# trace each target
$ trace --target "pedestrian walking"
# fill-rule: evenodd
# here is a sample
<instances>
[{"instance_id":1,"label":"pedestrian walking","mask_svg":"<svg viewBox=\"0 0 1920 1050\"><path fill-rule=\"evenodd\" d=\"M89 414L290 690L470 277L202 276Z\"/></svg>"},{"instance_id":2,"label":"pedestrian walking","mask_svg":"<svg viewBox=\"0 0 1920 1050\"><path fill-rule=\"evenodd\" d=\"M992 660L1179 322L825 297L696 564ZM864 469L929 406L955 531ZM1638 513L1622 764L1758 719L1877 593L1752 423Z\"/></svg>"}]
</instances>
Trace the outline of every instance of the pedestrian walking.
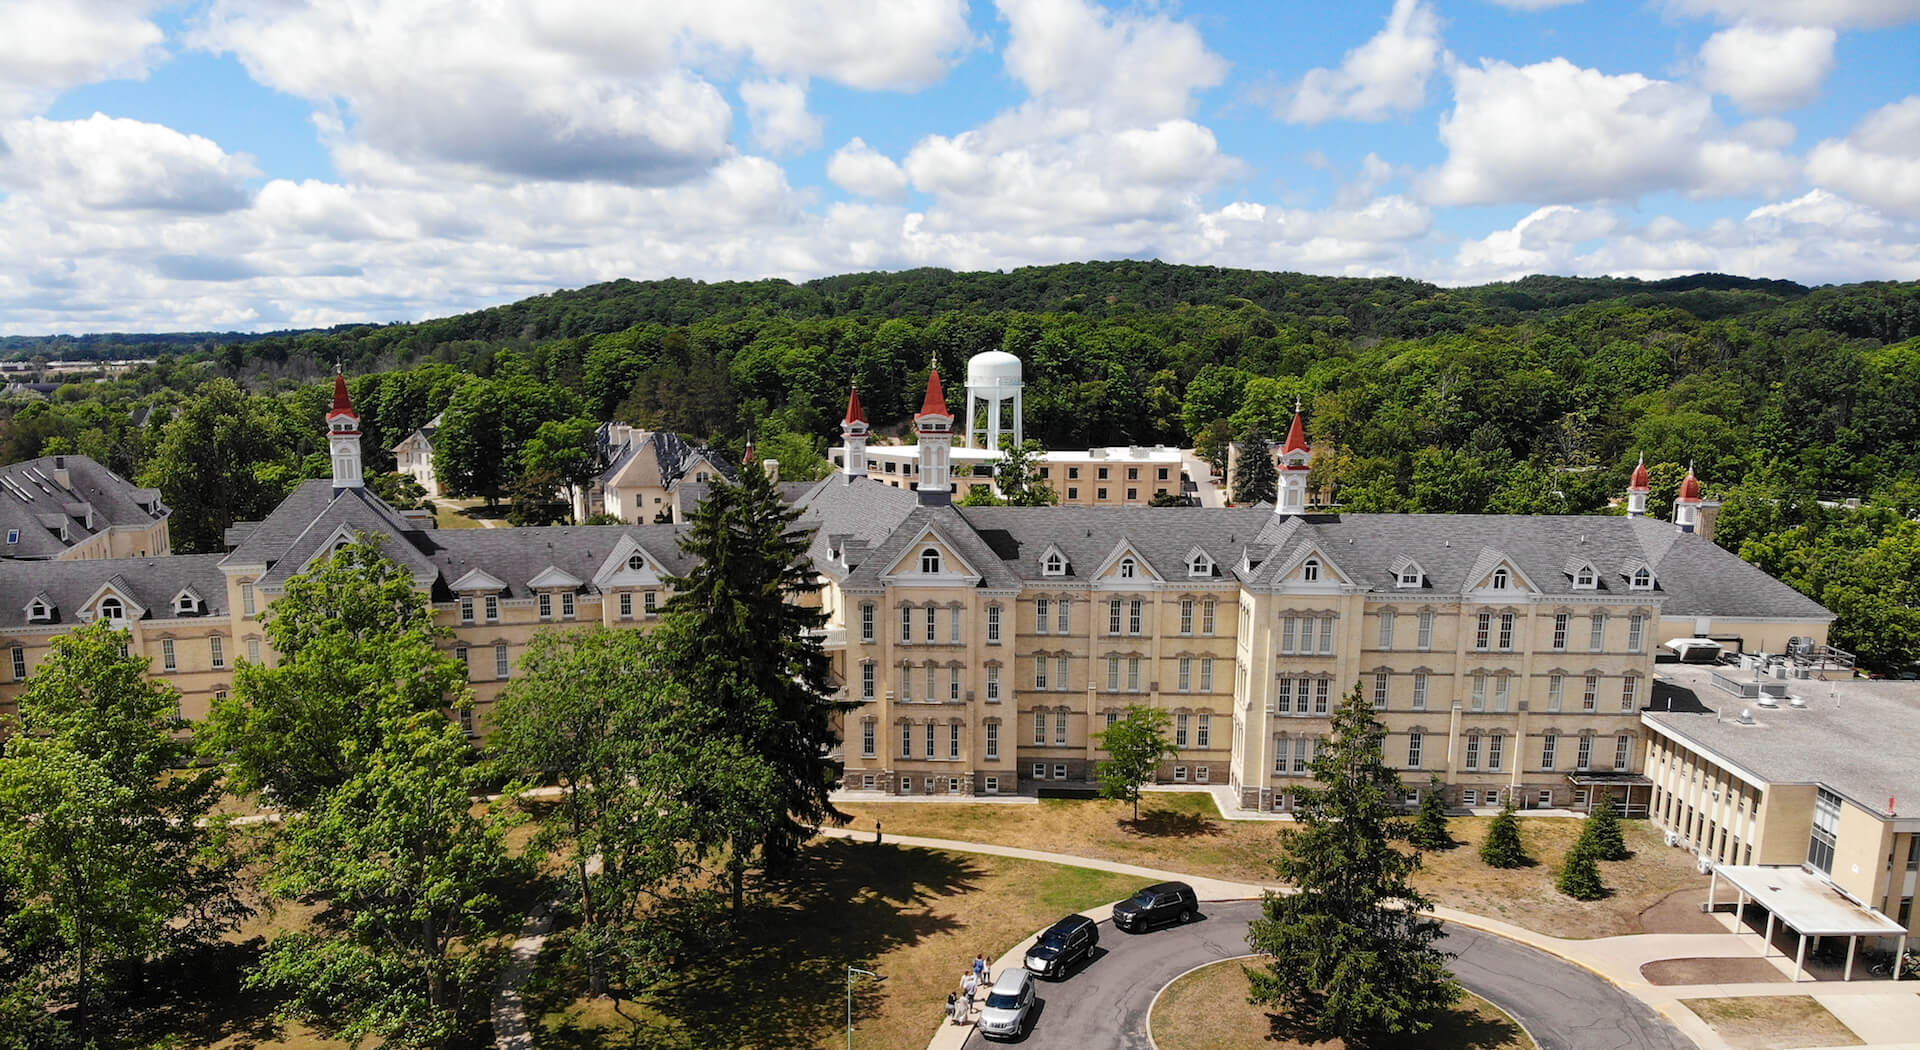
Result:
<instances>
[{"instance_id":1,"label":"pedestrian walking","mask_svg":"<svg viewBox=\"0 0 1920 1050\"><path fill-rule=\"evenodd\" d=\"M970 1004L974 1001L979 987L979 978L973 971L969 970L963 975L962 988L966 1000Z\"/></svg>"},{"instance_id":2,"label":"pedestrian walking","mask_svg":"<svg viewBox=\"0 0 1920 1050\"><path fill-rule=\"evenodd\" d=\"M987 980L987 963L983 954L978 954L973 963L973 971L978 982L985 984Z\"/></svg>"}]
</instances>

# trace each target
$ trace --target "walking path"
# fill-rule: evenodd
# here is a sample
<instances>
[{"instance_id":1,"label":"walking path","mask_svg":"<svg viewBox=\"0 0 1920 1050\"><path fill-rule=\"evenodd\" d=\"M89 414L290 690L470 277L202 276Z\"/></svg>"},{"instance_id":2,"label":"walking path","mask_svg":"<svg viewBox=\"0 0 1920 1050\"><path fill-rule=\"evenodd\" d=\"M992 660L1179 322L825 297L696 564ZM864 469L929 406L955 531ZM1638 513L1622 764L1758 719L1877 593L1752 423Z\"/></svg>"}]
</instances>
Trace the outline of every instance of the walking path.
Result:
<instances>
[{"instance_id":1,"label":"walking path","mask_svg":"<svg viewBox=\"0 0 1920 1050\"><path fill-rule=\"evenodd\" d=\"M502 970L497 980L491 1018L499 1050L532 1050L534 1043L522 1002L522 990L532 974L532 969L550 931L553 919L550 902L540 902L528 915L512 948L509 962Z\"/></svg>"}]
</instances>

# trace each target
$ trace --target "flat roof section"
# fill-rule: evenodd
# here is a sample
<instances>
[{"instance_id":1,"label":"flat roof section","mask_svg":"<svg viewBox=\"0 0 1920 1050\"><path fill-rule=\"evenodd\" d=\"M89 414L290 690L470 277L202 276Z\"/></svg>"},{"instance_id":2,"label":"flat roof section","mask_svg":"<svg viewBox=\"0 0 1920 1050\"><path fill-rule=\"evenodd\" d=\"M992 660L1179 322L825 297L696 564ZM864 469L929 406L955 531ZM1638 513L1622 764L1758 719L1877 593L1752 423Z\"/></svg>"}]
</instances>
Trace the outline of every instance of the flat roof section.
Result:
<instances>
[{"instance_id":1,"label":"flat roof section","mask_svg":"<svg viewBox=\"0 0 1920 1050\"><path fill-rule=\"evenodd\" d=\"M1711 684L1716 670L1736 678L1750 678L1753 672L1700 665L1662 664L1657 667L1654 706L1642 711L1641 722L1766 784L1821 784L1880 817L1892 819L1902 805L1913 815L1920 815L1920 682L1875 680L1761 679L1765 682L1787 686L1788 697L1772 707L1727 692ZM1741 723L1742 711L1751 712L1752 724ZM1791 705L1795 696L1805 701L1804 708Z\"/></svg>"},{"instance_id":2,"label":"flat roof section","mask_svg":"<svg viewBox=\"0 0 1920 1050\"><path fill-rule=\"evenodd\" d=\"M1798 866L1749 866L1715 865L1715 873L1731 883L1750 899L1768 909L1793 930L1807 936L1902 936L1908 931L1896 921L1841 894L1829 881Z\"/></svg>"}]
</instances>

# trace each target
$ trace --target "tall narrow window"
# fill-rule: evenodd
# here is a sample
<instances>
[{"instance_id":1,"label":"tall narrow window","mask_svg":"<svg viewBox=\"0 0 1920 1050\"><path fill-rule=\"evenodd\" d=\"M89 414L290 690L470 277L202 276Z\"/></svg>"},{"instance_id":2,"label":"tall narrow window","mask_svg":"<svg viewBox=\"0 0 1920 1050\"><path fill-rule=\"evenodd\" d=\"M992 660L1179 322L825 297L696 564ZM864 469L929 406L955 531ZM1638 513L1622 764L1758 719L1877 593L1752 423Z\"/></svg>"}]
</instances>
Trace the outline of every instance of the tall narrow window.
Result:
<instances>
[{"instance_id":1,"label":"tall narrow window","mask_svg":"<svg viewBox=\"0 0 1920 1050\"><path fill-rule=\"evenodd\" d=\"M1492 589L1499 590L1506 590L1509 586L1510 579L1508 570L1504 568L1499 568L1494 571L1491 578L1492 585Z\"/></svg>"},{"instance_id":2,"label":"tall narrow window","mask_svg":"<svg viewBox=\"0 0 1920 1050\"><path fill-rule=\"evenodd\" d=\"M1628 770L1630 761L1631 736L1627 734L1621 734L1616 737L1616 743L1614 759L1614 770Z\"/></svg>"},{"instance_id":3,"label":"tall narrow window","mask_svg":"<svg viewBox=\"0 0 1920 1050\"><path fill-rule=\"evenodd\" d=\"M462 597L459 602L460 621L464 624L470 624L475 622L475 605L472 597Z\"/></svg>"},{"instance_id":4,"label":"tall narrow window","mask_svg":"<svg viewBox=\"0 0 1920 1050\"><path fill-rule=\"evenodd\" d=\"M1118 599L1110 599L1108 603L1108 623L1107 634L1112 635L1117 635L1121 633L1122 617L1122 602Z\"/></svg>"},{"instance_id":5,"label":"tall narrow window","mask_svg":"<svg viewBox=\"0 0 1920 1050\"><path fill-rule=\"evenodd\" d=\"M1584 677L1584 683L1582 701L1582 710L1588 712L1597 711L1597 695L1599 679L1599 675L1589 674Z\"/></svg>"},{"instance_id":6,"label":"tall narrow window","mask_svg":"<svg viewBox=\"0 0 1920 1050\"><path fill-rule=\"evenodd\" d=\"M1317 559L1309 559L1302 565L1302 579L1306 582L1315 582L1319 580L1321 565Z\"/></svg>"},{"instance_id":7,"label":"tall narrow window","mask_svg":"<svg viewBox=\"0 0 1920 1050\"><path fill-rule=\"evenodd\" d=\"M1637 710L1638 704L1639 677L1634 675L1628 675L1623 678L1621 698L1621 712L1631 712Z\"/></svg>"},{"instance_id":8,"label":"tall narrow window","mask_svg":"<svg viewBox=\"0 0 1920 1050\"><path fill-rule=\"evenodd\" d=\"M246 642L247 657L250 663L260 664L262 652L259 638L249 638Z\"/></svg>"},{"instance_id":9,"label":"tall narrow window","mask_svg":"<svg viewBox=\"0 0 1920 1050\"><path fill-rule=\"evenodd\" d=\"M862 665L862 699L872 699L876 697L877 683L877 667L872 661L864 661Z\"/></svg>"},{"instance_id":10,"label":"tall narrow window","mask_svg":"<svg viewBox=\"0 0 1920 1050\"><path fill-rule=\"evenodd\" d=\"M1555 770L1557 759L1557 736L1551 733L1544 734L1542 748L1542 768L1547 771Z\"/></svg>"},{"instance_id":11,"label":"tall narrow window","mask_svg":"<svg viewBox=\"0 0 1920 1050\"><path fill-rule=\"evenodd\" d=\"M913 610L911 606L902 606L900 610L900 635L899 640L901 644L911 644L913 639L913 627L912 618Z\"/></svg>"},{"instance_id":12,"label":"tall narrow window","mask_svg":"<svg viewBox=\"0 0 1920 1050\"><path fill-rule=\"evenodd\" d=\"M862 739L863 747L863 756L871 758L876 756L877 748L877 725L871 721L865 721L863 725Z\"/></svg>"},{"instance_id":13,"label":"tall narrow window","mask_svg":"<svg viewBox=\"0 0 1920 1050\"><path fill-rule=\"evenodd\" d=\"M1118 657L1108 657L1107 662L1107 692L1119 692L1120 684L1120 661Z\"/></svg>"},{"instance_id":14,"label":"tall narrow window","mask_svg":"<svg viewBox=\"0 0 1920 1050\"><path fill-rule=\"evenodd\" d=\"M1000 667L996 665L986 667L986 700L990 702L996 702L1000 700Z\"/></svg>"},{"instance_id":15,"label":"tall narrow window","mask_svg":"<svg viewBox=\"0 0 1920 1050\"><path fill-rule=\"evenodd\" d=\"M1420 651L1428 651L1432 649L1432 643L1434 619L1434 612L1430 610L1423 610L1419 615L1419 621L1417 647Z\"/></svg>"},{"instance_id":16,"label":"tall narrow window","mask_svg":"<svg viewBox=\"0 0 1920 1050\"><path fill-rule=\"evenodd\" d=\"M506 679L509 675L509 661L508 646L504 644L499 644L494 647L495 663L495 679Z\"/></svg>"},{"instance_id":17,"label":"tall narrow window","mask_svg":"<svg viewBox=\"0 0 1920 1050\"><path fill-rule=\"evenodd\" d=\"M1416 711L1422 711L1426 709L1428 696L1428 675L1424 672L1416 672L1413 677L1412 709Z\"/></svg>"},{"instance_id":18,"label":"tall narrow window","mask_svg":"<svg viewBox=\"0 0 1920 1050\"><path fill-rule=\"evenodd\" d=\"M1292 617L1283 617L1281 625L1280 651L1284 654L1293 654L1296 650L1296 619Z\"/></svg>"},{"instance_id":19,"label":"tall narrow window","mask_svg":"<svg viewBox=\"0 0 1920 1050\"><path fill-rule=\"evenodd\" d=\"M926 759L932 759L936 757L937 726L932 722L926 722L924 728L924 751Z\"/></svg>"},{"instance_id":20,"label":"tall narrow window","mask_svg":"<svg viewBox=\"0 0 1920 1050\"><path fill-rule=\"evenodd\" d=\"M932 661L928 661L924 668L925 674L925 699L930 702L936 702L939 698L937 682L938 667Z\"/></svg>"},{"instance_id":21,"label":"tall narrow window","mask_svg":"<svg viewBox=\"0 0 1920 1050\"><path fill-rule=\"evenodd\" d=\"M1001 607L997 605L990 605L987 609L987 640L989 644L998 644L1001 640Z\"/></svg>"},{"instance_id":22,"label":"tall narrow window","mask_svg":"<svg viewBox=\"0 0 1920 1050\"><path fill-rule=\"evenodd\" d=\"M538 603L538 615L541 620L550 620L552 616L552 594L548 592L540 592L537 599Z\"/></svg>"},{"instance_id":23,"label":"tall narrow window","mask_svg":"<svg viewBox=\"0 0 1920 1050\"><path fill-rule=\"evenodd\" d=\"M1314 617L1301 617L1300 650L1301 654L1309 654L1314 652L1316 647L1315 637L1318 620Z\"/></svg>"},{"instance_id":24,"label":"tall narrow window","mask_svg":"<svg viewBox=\"0 0 1920 1050\"><path fill-rule=\"evenodd\" d=\"M1275 695L1275 711L1280 714L1290 714L1292 703L1293 679L1282 677L1277 680Z\"/></svg>"},{"instance_id":25,"label":"tall narrow window","mask_svg":"<svg viewBox=\"0 0 1920 1050\"><path fill-rule=\"evenodd\" d=\"M1210 729L1211 715L1203 713L1196 716L1195 721L1195 747L1202 749L1210 749Z\"/></svg>"},{"instance_id":26,"label":"tall narrow window","mask_svg":"<svg viewBox=\"0 0 1920 1050\"><path fill-rule=\"evenodd\" d=\"M1308 714L1311 704L1310 699L1314 680L1306 678L1296 679L1295 710L1297 714Z\"/></svg>"},{"instance_id":27,"label":"tall narrow window","mask_svg":"<svg viewBox=\"0 0 1920 1050\"><path fill-rule=\"evenodd\" d=\"M1393 647L1395 612L1391 609L1382 609L1379 615L1378 638L1377 648L1390 651Z\"/></svg>"},{"instance_id":28,"label":"tall narrow window","mask_svg":"<svg viewBox=\"0 0 1920 1050\"><path fill-rule=\"evenodd\" d=\"M1143 628L1143 614L1144 602L1140 599L1134 599L1129 602L1128 621L1128 635L1141 635Z\"/></svg>"},{"instance_id":29,"label":"tall narrow window","mask_svg":"<svg viewBox=\"0 0 1920 1050\"><path fill-rule=\"evenodd\" d=\"M1211 636L1216 632L1216 602L1212 600L1206 600L1201 603L1201 633Z\"/></svg>"},{"instance_id":30,"label":"tall narrow window","mask_svg":"<svg viewBox=\"0 0 1920 1050\"><path fill-rule=\"evenodd\" d=\"M1202 657L1201 662L1201 670L1200 689L1204 692L1211 692L1214 687L1214 660L1210 657Z\"/></svg>"},{"instance_id":31,"label":"tall narrow window","mask_svg":"<svg viewBox=\"0 0 1920 1050\"><path fill-rule=\"evenodd\" d=\"M1504 737L1497 733L1489 737L1488 744L1488 770L1499 771L1503 767Z\"/></svg>"},{"instance_id":32,"label":"tall narrow window","mask_svg":"<svg viewBox=\"0 0 1920 1050\"><path fill-rule=\"evenodd\" d=\"M1192 658L1183 656L1177 659L1177 691L1182 692L1191 692L1192 676Z\"/></svg>"},{"instance_id":33,"label":"tall narrow window","mask_svg":"<svg viewBox=\"0 0 1920 1050\"><path fill-rule=\"evenodd\" d=\"M1063 710L1056 712L1055 725L1055 745L1064 746L1068 744L1068 715Z\"/></svg>"},{"instance_id":34,"label":"tall narrow window","mask_svg":"<svg viewBox=\"0 0 1920 1050\"><path fill-rule=\"evenodd\" d=\"M24 646L13 646L10 651L13 680L17 682L25 680L27 672Z\"/></svg>"},{"instance_id":35,"label":"tall narrow window","mask_svg":"<svg viewBox=\"0 0 1920 1050\"><path fill-rule=\"evenodd\" d=\"M1043 634L1049 633L1051 626L1050 620L1051 616L1050 601L1046 599L1036 599L1035 605L1036 619L1036 633Z\"/></svg>"},{"instance_id":36,"label":"tall narrow window","mask_svg":"<svg viewBox=\"0 0 1920 1050\"><path fill-rule=\"evenodd\" d=\"M1070 626L1070 617L1071 599L1062 598L1057 603L1057 617L1056 621L1057 633L1065 635L1071 633Z\"/></svg>"},{"instance_id":37,"label":"tall narrow window","mask_svg":"<svg viewBox=\"0 0 1920 1050\"><path fill-rule=\"evenodd\" d=\"M1035 659L1034 670L1034 690L1044 690L1048 688L1048 659L1044 656L1040 656Z\"/></svg>"},{"instance_id":38,"label":"tall narrow window","mask_svg":"<svg viewBox=\"0 0 1920 1050\"><path fill-rule=\"evenodd\" d=\"M1421 768L1423 761L1424 732L1418 731L1411 731L1408 735L1408 752L1407 763L1410 768L1415 769Z\"/></svg>"},{"instance_id":39,"label":"tall narrow window","mask_svg":"<svg viewBox=\"0 0 1920 1050\"><path fill-rule=\"evenodd\" d=\"M649 590L643 593L643 611L646 617L654 617L658 611L658 592Z\"/></svg>"},{"instance_id":40,"label":"tall narrow window","mask_svg":"<svg viewBox=\"0 0 1920 1050\"><path fill-rule=\"evenodd\" d=\"M1324 655L1333 653L1335 637L1335 617L1331 616L1321 617L1321 627L1319 652Z\"/></svg>"},{"instance_id":41,"label":"tall narrow window","mask_svg":"<svg viewBox=\"0 0 1920 1050\"><path fill-rule=\"evenodd\" d=\"M1471 710L1477 712L1484 711L1486 707L1487 691L1487 676L1483 673L1475 673L1471 678Z\"/></svg>"},{"instance_id":42,"label":"tall narrow window","mask_svg":"<svg viewBox=\"0 0 1920 1050\"><path fill-rule=\"evenodd\" d=\"M243 615L247 617L254 617L256 613L256 603L254 585L251 581L240 583L240 590ZM467 615L466 619L471 620L471 616Z\"/></svg>"},{"instance_id":43,"label":"tall narrow window","mask_svg":"<svg viewBox=\"0 0 1920 1050\"><path fill-rule=\"evenodd\" d=\"M1465 768L1470 771L1476 771L1480 769L1481 746L1481 736L1477 731L1466 735L1465 756Z\"/></svg>"},{"instance_id":44,"label":"tall narrow window","mask_svg":"<svg viewBox=\"0 0 1920 1050\"><path fill-rule=\"evenodd\" d=\"M1194 622L1195 602L1191 599L1182 599L1179 606L1179 634L1184 635L1192 635L1194 631Z\"/></svg>"},{"instance_id":45,"label":"tall narrow window","mask_svg":"<svg viewBox=\"0 0 1920 1050\"><path fill-rule=\"evenodd\" d=\"M875 641L875 603L867 602L860 605L860 638L863 643L871 643ZM623 618L631 615L631 605L630 594L623 593L621 609Z\"/></svg>"},{"instance_id":46,"label":"tall narrow window","mask_svg":"<svg viewBox=\"0 0 1920 1050\"><path fill-rule=\"evenodd\" d=\"M949 644L959 645L962 641L962 630L964 618L962 608L955 607L949 610Z\"/></svg>"},{"instance_id":47,"label":"tall narrow window","mask_svg":"<svg viewBox=\"0 0 1920 1050\"><path fill-rule=\"evenodd\" d=\"M938 610L934 607L930 606L925 609L925 629L924 638L926 643L931 644L937 642L937 616Z\"/></svg>"},{"instance_id":48,"label":"tall narrow window","mask_svg":"<svg viewBox=\"0 0 1920 1050\"><path fill-rule=\"evenodd\" d=\"M1511 612L1503 612L1500 616L1499 629L1498 648L1504 651L1513 649L1514 640L1515 614Z\"/></svg>"},{"instance_id":49,"label":"tall narrow window","mask_svg":"<svg viewBox=\"0 0 1920 1050\"><path fill-rule=\"evenodd\" d=\"M986 739L985 740L986 756L987 760L997 760L999 756L999 722L988 722L985 726Z\"/></svg>"},{"instance_id":50,"label":"tall narrow window","mask_svg":"<svg viewBox=\"0 0 1920 1050\"><path fill-rule=\"evenodd\" d=\"M949 679L948 700L953 701L960 701L962 698L961 669L953 666L949 671Z\"/></svg>"},{"instance_id":51,"label":"tall narrow window","mask_svg":"<svg viewBox=\"0 0 1920 1050\"><path fill-rule=\"evenodd\" d=\"M1487 612L1477 614L1477 622L1474 645L1474 649L1484 651L1490 647L1490 641L1492 614Z\"/></svg>"},{"instance_id":52,"label":"tall narrow window","mask_svg":"<svg viewBox=\"0 0 1920 1050\"><path fill-rule=\"evenodd\" d=\"M1390 676L1388 672L1383 671L1374 673L1373 690L1373 705L1376 710L1387 710L1389 705L1389 688Z\"/></svg>"},{"instance_id":53,"label":"tall narrow window","mask_svg":"<svg viewBox=\"0 0 1920 1050\"><path fill-rule=\"evenodd\" d=\"M174 639L161 639L163 671L174 671L178 670Z\"/></svg>"},{"instance_id":54,"label":"tall narrow window","mask_svg":"<svg viewBox=\"0 0 1920 1050\"><path fill-rule=\"evenodd\" d=\"M1567 638L1570 615L1565 613L1557 613L1554 617L1551 649L1558 651L1564 651L1567 646Z\"/></svg>"},{"instance_id":55,"label":"tall narrow window","mask_svg":"<svg viewBox=\"0 0 1920 1050\"><path fill-rule=\"evenodd\" d=\"M902 722L900 726L900 755L902 759L912 758L912 723ZM907 779L903 777L903 784L910 783Z\"/></svg>"},{"instance_id":56,"label":"tall narrow window","mask_svg":"<svg viewBox=\"0 0 1920 1050\"><path fill-rule=\"evenodd\" d=\"M1590 651L1595 652L1604 651L1605 630L1608 617L1603 613L1594 613L1591 618L1589 646Z\"/></svg>"},{"instance_id":57,"label":"tall narrow window","mask_svg":"<svg viewBox=\"0 0 1920 1050\"><path fill-rule=\"evenodd\" d=\"M1559 712L1562 707L1564 692L1564 679L1562 675L1554 674L1549 676L1548 687L1547 710L1551 712Z\"/></svg>"},{"instance_id":58,"label":"tall narrow window","mask_svg":"<svg viewBox=\"0 0 1920 1050\"><path fill-rule=\"evenodd\" d=\"M623 591L618 594L618 610L620 619L631 619L633 614L632 592ZM872 641L871 632L871 622L869 613L869 619L866 625L867 634L862 640L868 642ZM864 609L871 609L867 605Z\"/></svg>"},{"instance_id":59,"label":"tall narrow window","mask_svg":"<svg viewBox=\"0 0 1920 1050\"><path fill-rule=\"evenodd\" d=\"M1628 645L1628 651L1632 653L1639 653L1643 651L1645 616L1636 614L1629 618Z\"/></svg>"},{"instance_id":60,"label":"tall narrow window","mask_svg":"<svg viewBox=\"0 0 1920 1050\"><path fill-rule=\"evenodd\" d=\"M1322 678L1315 681L1314 708L1314 713L1320 715L1328 714L1330 710L1330 701L1331 679Z\"/></svg>"},{"instance_id":61,"label":"tall narrow window","mask_svg":"<svg viewBox=\"0 0 1920 1050\"><path fill-rule=\"evenodd\" d=\"M490 623L498 622L500 618L500 609L498 596L488 595L484 597L485 620Z\"/></svg>"},{"instance_id":62,"label":"tall narrow window","mask_svg":"<svg viewBox=\"0 0 1920 1050\"><path fill-rule=\"evenodd\" d=\"M468 681L472 681L472 670L469 658L469 649L464 646L455 646L454 651L455 660L460 664L463 674L463 678Z\"/></svg>"},{"instance_id":63,"label":"tall narrow window","mask_svg":"<svg viewBox=\"0 0 1920 1050\"><path fill-rule=\"evenodd\" d=\"M1808 864L1830 875L1832 871L1836 847L1837 835L1841 814L1841 796L1821 786L1817 791L1809 845Z\"/></svg>"},{"instance_id":64,"label":"tall narrow window","mask_svg":"<svg viewBox=\"0 0 1920 1050\"><path fill-rule=\"evenodd\" d=\"M920 572L927 574L937 574L941 572L941 556L937 549L929 547L922 550L920 557Z\"/></svg>"},{"instance_id":65,"label":"tall narrow window","mask_svg":"<svg viewBox=\"0 0 1920 1050\"><path fill-rule=\"evenodd\" d=\"M1591 765L1593 738L1592 734L1582 733L1578 738L1576 757L1576 771L1584 771L1590 769Z\"/></svg>"},{"instance_id":66,"label":"tall narrow window","mask_svg":"<svg viewBox=\"0 0 1920 1050\"><path fill-rule=\"evenodd\" d=\"M1190 730L1190 715L1186 713L1180 713L1175 716L1175 738L1174 743L1176 748L1185 748L1189 746Z\"/></svg>"},{"instance_id":67,"label":"tall narrow window","mask_svg":"<svg viewBox=\"0 0 1920 1050\"><path fill-rule=\"evenodd\" d=\"M224 669L226 665L224 650L224 639L218 635L209 639L211 667L216 670Z\"/></svg>"},{"instance_id":68,"label":"tall narrow window","mask_svg":"<svg viewBox=\"0 0 1920 1050\"><path fill-rule=\"evenodd\" d=\"M1131 692L1137 692L1141 690L1142 681L1141 676L1141 658L1137 656L1130 656L1127 661L1127 689Z\"/></svg>"},{"instance_id":69,"label":"tall narrow window","mask_svg":"<svg viewBox=\"0 0 1920 1050\"><path fill-rule=\"evenodd\" d=\"M1069 689L1068 665L1068 657L1063 655L1055 657L1055 681L1054 688L1058 691L1064 691Z\"/></svg>"},{"instance_id":70,"label":"tall narrow window","mask_svg":"<svg viewBox=\"0 0 1920 1050\"><path fill-rule=\"evenodd\" d=\"M1503 713L1509 710L1511 687L1511 676L1505 672L1495 675L1494 680L1495 689L1494 696L1494 711Z\"/></svg>"},{"instance_id":71,"label":"tall narrow window","mask_svg":"<svg viewBox=\"0 0 1920 1050\"><path fill-rule=\"evenodd\" d=\"M1034 719L1034 736L1033 741L1035 745L1045 745L1047 741L1047 728L1048 716L1046 711L1042 709L1035 712Z\"/></svg>"},{"instance_id":72,"label":"tall narrow window","mask_svg":"<svg viewBox=\"0 0 1920 1050\"><path fill-rule=\"evenodd\" d=\"M949 723L949 747L948 758L958 760L961 756L961 748L962 726L957 723Z\"/></svg>"}]
</instances>

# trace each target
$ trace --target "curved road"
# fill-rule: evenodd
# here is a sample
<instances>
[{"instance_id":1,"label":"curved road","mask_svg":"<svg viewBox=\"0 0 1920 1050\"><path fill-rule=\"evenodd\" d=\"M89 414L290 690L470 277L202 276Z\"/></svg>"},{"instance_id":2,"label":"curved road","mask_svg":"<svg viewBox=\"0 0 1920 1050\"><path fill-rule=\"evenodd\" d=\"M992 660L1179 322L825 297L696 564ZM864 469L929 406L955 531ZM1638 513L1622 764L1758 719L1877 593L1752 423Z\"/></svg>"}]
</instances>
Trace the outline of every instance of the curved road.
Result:
<instances>
[{"instance_id":1,"label":"curved road","mask_svg":"<svg viewBox=\"0 0 1920 1050\"><path fill-rule=\"evenodd\" d=\"M1249 923L1261 913L1258 901L1203 903L1203 919L1190 924L1132 936L1103 921L1097 956L1064 981L1038 981L1038 1002L1026 1037L1017 1044L1032 1050L1104 1048L1148 1050L1147 1017L1157 991L1185 971L1207 963L1246 955ZM1590 971L1509 939L1450 924L1440 947L1456 954L1449 966L1467 989L1497 1004L1522 1023L1545 1050L1694 1050L1693 1044L1642 1003ZM975 1031L964 1042L969 1050L997 1045Z\"/></svg>"}]
</instances>

